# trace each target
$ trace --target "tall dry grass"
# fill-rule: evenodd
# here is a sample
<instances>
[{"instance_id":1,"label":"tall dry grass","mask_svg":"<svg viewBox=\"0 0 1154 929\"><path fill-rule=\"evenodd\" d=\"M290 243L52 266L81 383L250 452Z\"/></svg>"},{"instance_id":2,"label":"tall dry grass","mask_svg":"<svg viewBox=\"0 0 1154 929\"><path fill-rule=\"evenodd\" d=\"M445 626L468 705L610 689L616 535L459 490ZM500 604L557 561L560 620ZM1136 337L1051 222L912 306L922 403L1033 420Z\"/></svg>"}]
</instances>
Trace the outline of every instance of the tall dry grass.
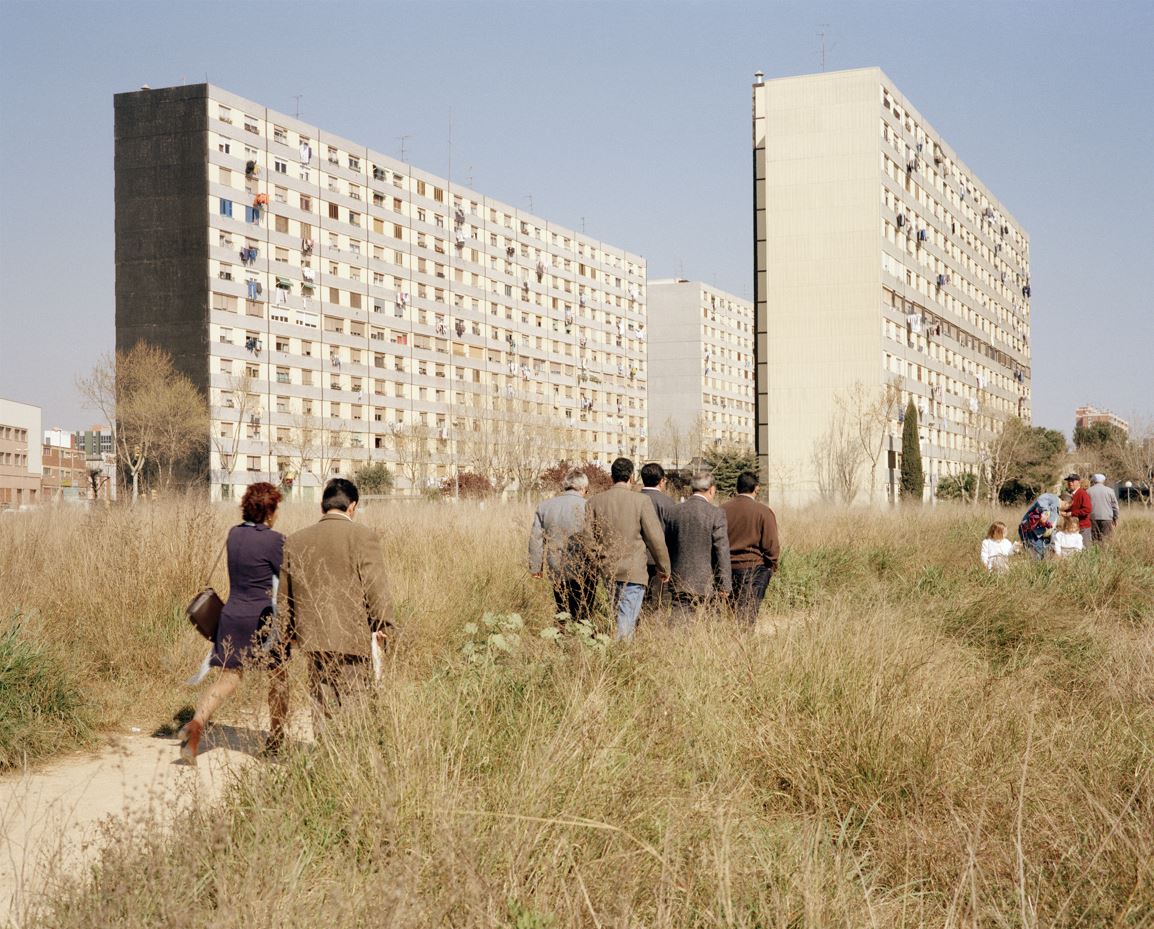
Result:
<instances>
[{"instance_id":1,"label":"tall dry grass","mask_svg":"<svg viewBox=\"0 0 1154 929\"><path fill-rule=\"evenodd\" d=\"M633 644L602 649L571 636L555 643L536 634L550 623L551 597L522 568L528 509L394 505L364 513L384 534L401 628L383 685L318 743L241 775L222 803L193 811L173 837L144 823L108 846L92 874L64 883L33 924L45 926L647 926L1151 926L1154 915L1154 521L1129 512L1111 548L1062 563L1019 563L1006 578L982 573L976 549L992 514L950 510L879 514L781 513L787 552L762 614L773 634L750 635L719 618L682 631L648 627ZM27 637L62 653L84 693L99 694L97 725L132 705L122 688L151 693L156 714L170 713L174 684L200 656L178 613L227 523L226 514L187 507L94 517L110 544L94 546L84 533L46 524L0 529L0 603L38 616ZM102 631L74 631L76 614L94 596L108 598ZM470 629L487 612L520 614L526 626ZM291 531L316 515L289 509L281 526ZM13 555L12 532L37 553ZM68 575L50 597L41 578Z\"/></svg>"}]
</instances>

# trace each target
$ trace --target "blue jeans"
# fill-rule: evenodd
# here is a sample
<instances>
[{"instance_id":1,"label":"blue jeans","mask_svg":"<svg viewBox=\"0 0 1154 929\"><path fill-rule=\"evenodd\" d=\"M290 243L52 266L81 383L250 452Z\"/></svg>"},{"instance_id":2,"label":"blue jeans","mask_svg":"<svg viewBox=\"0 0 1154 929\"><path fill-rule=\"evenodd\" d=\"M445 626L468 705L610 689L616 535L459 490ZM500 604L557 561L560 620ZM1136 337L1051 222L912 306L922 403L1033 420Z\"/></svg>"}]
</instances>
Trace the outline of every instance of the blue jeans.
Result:
<instances>
[{"instance_id":1,"label":"blue jeans","mask_svg":"<svg viewBox=\"0 0 1154 929\"><path fill-rule=\"evenodd\" d=\"M614 601L616 616L617 640L630 639L634 634L647 585L627 582L615 582Z\"/></svg>"}]
</instances>

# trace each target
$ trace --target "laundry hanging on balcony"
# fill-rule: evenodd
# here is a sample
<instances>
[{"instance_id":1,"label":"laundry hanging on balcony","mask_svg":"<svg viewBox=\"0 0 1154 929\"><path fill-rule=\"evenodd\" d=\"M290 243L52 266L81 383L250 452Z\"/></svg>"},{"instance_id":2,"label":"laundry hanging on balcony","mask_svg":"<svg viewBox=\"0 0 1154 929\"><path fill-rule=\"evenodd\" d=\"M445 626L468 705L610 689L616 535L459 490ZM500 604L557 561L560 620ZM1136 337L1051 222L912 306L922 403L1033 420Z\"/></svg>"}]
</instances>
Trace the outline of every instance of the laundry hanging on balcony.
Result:
<instances>
[{"instance_id":1,"label":"laundry hanging on balcony","mask_svg":"<svg viewBox=\"0 0 1154 929\"><path fill-rule=\"evenodd\" d=\"M259 172L259 168L257 164L253 159L246 162L245 169L245 177L250 178L254 177Z\"/></svg>"},{"instance_id":2,"label":"laundry hanging on balcony","mask_svg":"<svg viewBox=\"0 0 1154 929\"><path fill-rule=\"evenodd\" d=\"M302 164L307 164L311 162L312 154L311 144L302 142L299 147L299 157Z\"/></svg>"},{"instance_id":3,"label":"laundry hanging on balcony","mask_svg":"<svg viewBox=\"0 0 1154 929\"><path fill-rule=\"evenodd\" d=\"M256 262L259 255L259 249L255 246L246 246L240 249L240 259L245 266L250 265Z\"/></svg>"},{"instance_id":4,"label":"laundry hanging on balcony","mask_svg":"<svg viewBox=\"0 0 1154 929\"><path fill-rule=\"evenodd\" d=\"M246 281L248 298L252 300L256 300L260 298L263 292L263 288L261 283L253 278Z\"/></svg>"}]
</instances>

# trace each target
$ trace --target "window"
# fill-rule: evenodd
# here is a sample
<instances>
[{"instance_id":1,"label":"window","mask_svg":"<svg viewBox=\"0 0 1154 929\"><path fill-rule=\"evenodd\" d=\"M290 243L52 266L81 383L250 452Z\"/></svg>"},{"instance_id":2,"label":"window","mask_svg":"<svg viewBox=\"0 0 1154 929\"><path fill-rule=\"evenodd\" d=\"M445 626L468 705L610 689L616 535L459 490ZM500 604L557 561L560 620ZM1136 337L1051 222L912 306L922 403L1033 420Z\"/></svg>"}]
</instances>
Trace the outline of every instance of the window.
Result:
<instances>
[{"instance_id":1,"label":"window","mask_svg":"<svg viewBox=\"0 0 1154 929\"><path fill-rule=\"evenodd\" d=\"M229 217L233 217L233 201L226 199L220 198L219 209L220 215Z\"/></svg>"},{"instance_id":2,"label":"window","mask_svg":"<svg viewBox=\"0 0 1154 929\"><path fill-rule=\"evenodd\" d=\"M218 151L224 154L230 154L231 148L229 141L222 141L218 143Z\"/></svg>"},{"instance_id":3,"label":"window","mask_svg":"<svg viewBox=\"0 0 1154 929\"><path fill-rule=\"evenodd\" d=\"M244 117L244 127L246 131L259 135L259 126L256 118L246 114Z\"/></svg>"},{"instance_id":4,"label":"window","mask_svg":"<svg viewBox=\"0 0 1154 929\"><path fill-rule=\"evenodd\" d=\"M274 189L274 200L279 203L287 204L287 188L277 186Z\"/></svg>"},{"instance_id":5,"label":"window","mask_svg":"<svg viewBox=\"0 0 1154 929\"><path fill-rule=\"evenodd\" d=\"M261 461L260 456L255 456L249 455L247 458L247 470L251 472L258 472L260 469Z\"/></svg>"},{"instance_id":6,"label":"window","mask_svg":"<svg viewBox=\"0 0 1154 929\"><path fill-rule=\"evenodd\" d=\"M273 133L274 140L283 144L287 144L287 131L284 127L274 126Z\"/></svg>"},{"instance_id":7,"label":"window","mask_svg":"<svg viewBox=\"0 0 1154 929\"><path fill-rule=\"evenodd\" d=\"M358 226L360 225L360 214L356 212L350 210L348 216L348 221L351 225Z\"/></svg>"},{"instance_id":8,"label":"window","mask_svg":"<svg viewBox=\"0 0 1154 929\"><path fill-rule=\"evenodd\" d=\"M283 160L277 157L274 161L274 170L278 173L287 174L287 163Z\"/></svg>"},{"instance_id":9,"label":"window","mask_svg":"<svg viewBox=\"0 0 1154 929\"><path fill-rule=\"evenodd\" d=\"M416 193L421 196L426 196L426 183L422 180L418 180L416 184Z\"/></svg>"},{"instance_id":10,"label":"window","mask_svg":"<svg viewBox=\"0 0 1154 929\"><path fill-rule=\"evenodd\" d=\"M288 234L289 229L288 219L286 216L278 215L274 217L275 232Z\"/></svg>"},{"instance_id":11,"label":"window","mask_svg":"<svg viewBox=\"0 0 1154 929\"><path fill-rule=\"evenodd\" d=\"M224 106L218 106L218 120L227 124L232 124L231 112L229 108Z\"/></svg>"},{"instance_id":12,"label":"window","mask_svg":"<svg viewBox=\"0 0 1154 929\"><path fill-rule=\"evenodd\" d=\"M352 155L348 155L348 165L349 169L359 171L360 169L360 162L359 157Z\"/></svg>"},{"instance_id":13,"label":"window","mask_svg":"<svg viewBox=\"0 0 1154 929\"><path fill-rule=\"evenodd\" d=\"M300 194L299 199L300 209L307 212L311 212L311 196Z\"/></svg>"},{"instance_id":14,"label":"window","mask_svg":"<svg viewBox=\"0 0 1154 929\"><path fill-rule=\"evenodd\" d=\"M330 219L337 220L339 219L339 208L337 204L333 203L328 203L328 216Z\"/></svg>"}]
</instances>

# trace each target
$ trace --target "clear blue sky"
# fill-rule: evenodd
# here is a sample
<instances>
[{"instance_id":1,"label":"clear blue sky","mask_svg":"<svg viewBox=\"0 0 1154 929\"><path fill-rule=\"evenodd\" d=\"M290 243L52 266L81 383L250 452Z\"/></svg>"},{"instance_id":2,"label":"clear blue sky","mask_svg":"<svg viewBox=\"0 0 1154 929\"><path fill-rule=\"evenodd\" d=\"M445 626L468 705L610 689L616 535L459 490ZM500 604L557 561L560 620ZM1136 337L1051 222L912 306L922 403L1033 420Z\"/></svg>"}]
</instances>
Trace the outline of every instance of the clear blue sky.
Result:
<instances>
[{"instance_id":1,"label":"clear blue sky","mask_svg":"<svg viewBox=\"0 0 1154 929\"><path fill-rule=\"evenodd\" d=\"M756 69L772 77L818 71L821 23L825 25L828 70L880 65L1032 235L1034 421L1069 432L1074 407L1086 401L1134 418L1154 413L1154 2L956 2L654 3L644 2L292 3L59 3L2 1L0 15L0 396L40 404L47 425L83 426L96 416L82 408L73 380L113 346L113 93L204 80L291 114L301 93L301 118L395 156L404 134L408 160L441 175L448 171L450 110L453 124L452 174L488 194L572 226L647 257L651 277L697 277L743 296L752 295L750 85Z\"/></svg>"}]
</instances>

